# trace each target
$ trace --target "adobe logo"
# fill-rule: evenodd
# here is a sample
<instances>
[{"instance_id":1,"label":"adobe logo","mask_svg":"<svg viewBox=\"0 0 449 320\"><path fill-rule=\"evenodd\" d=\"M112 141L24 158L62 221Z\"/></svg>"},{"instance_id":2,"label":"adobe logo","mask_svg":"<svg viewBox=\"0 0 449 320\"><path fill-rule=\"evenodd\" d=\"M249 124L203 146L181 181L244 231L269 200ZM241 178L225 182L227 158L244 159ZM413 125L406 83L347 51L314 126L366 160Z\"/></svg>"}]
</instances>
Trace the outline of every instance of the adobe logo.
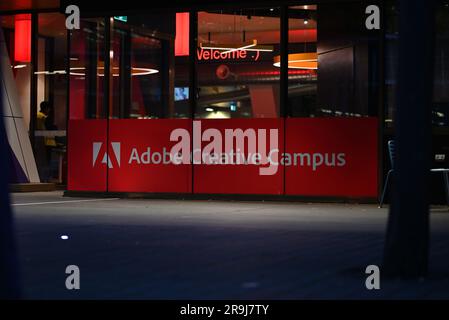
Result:
<instances>
[{"instance_id":1,"label":"adobe logo","mask_svg":"<svg viewBox=\"0 0 449 320\"><path fill-rule=\"evenodd\" d=\"M103 155L101 158L101 163L103 164L107 164L109 168L113 168L113 165L107 151L106 150L102 150L103 143L101 142L93 142L92 165L94 167L99 157L100 152L101 150ZM120 157L121 143L119 142L111 142L111 144L115 159L118 166L119 168L120 166Z\"/></svg>"}]
</instances>

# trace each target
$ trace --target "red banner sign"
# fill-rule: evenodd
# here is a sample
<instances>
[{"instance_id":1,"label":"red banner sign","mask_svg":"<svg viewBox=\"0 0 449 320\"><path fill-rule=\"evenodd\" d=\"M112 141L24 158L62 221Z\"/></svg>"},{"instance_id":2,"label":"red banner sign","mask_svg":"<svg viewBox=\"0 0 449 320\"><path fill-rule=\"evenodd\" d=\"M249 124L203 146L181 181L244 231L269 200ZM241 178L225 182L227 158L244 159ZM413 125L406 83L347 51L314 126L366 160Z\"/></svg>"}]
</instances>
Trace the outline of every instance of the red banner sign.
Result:
<instances>
[{"instance_id":1,"label":"red banner sign","mask_svg":"<svg viewBox=\"0 0 449 320\"><path fill-rule=\"evenodd\" d=\"M191 193L193 188L193 193L218 194L256 194L352 197L376 197L378 161L377 154L377 120L372 118L289 118L285 119L221 119L193 120L187 119L109 120L109 135L106 134L107 126L106 120L72 120L69 124L69 190L92 191L172 193ZM284 121L286 126L284 144Z\"/></svg>"}]
</instances>

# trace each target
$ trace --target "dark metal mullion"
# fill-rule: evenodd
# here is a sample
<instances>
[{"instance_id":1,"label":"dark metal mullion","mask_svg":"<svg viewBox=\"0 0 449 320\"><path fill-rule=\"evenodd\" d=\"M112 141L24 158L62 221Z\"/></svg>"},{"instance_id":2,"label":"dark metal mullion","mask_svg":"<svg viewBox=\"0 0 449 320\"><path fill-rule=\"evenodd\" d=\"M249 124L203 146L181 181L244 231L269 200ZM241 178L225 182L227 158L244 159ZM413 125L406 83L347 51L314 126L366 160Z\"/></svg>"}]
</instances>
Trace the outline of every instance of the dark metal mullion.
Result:
<instances>
[{"instance_id":1,"label":"dark metal mullion","mask_svg":"<svg viewBox=\"0 0 449 320\"><path fill-rule=\"evenodd\" d=\"M130 98L131 84L131 40L130 31L124 33L121 43L120 64L120 119L129 118L130 114L130 106L131 102Z\"/></svg>"},{"instance_id":2,"label":"dark metal mullion","mask_svg":"<svg viewBox=\"0 0 449 320\"><path fill-rule=\"evenodd\" d=\"M288 6L281 6L281 17L280 54L281 61L280 74L280 92L281 90L280 99L280 117L285 117L289 114L287 106L288 98L288 40L289 42L288 35L288 17Z\"/></svg>"},{"instance_id":3,"label":"dark metal mullion","mask_svg":"<svg viewBox=\"0 0 449 320\"><path fill-rule=\"evenodd\" d=\"M195 111L197 100L197 73L196 75L197 67L196 51L197 49L197 11L190 11L189 21L190 26L189 29L190 48L189 61L189 73L190 81L189 85L190 97L190 115L193 120L195 117Z\"/></svg>"},{"instance_id":4,"label":"dark metal mullion","mask_svg":"<svg viewBox=\"0 0 449 320\"><path fill-rule=\"evenodd\" d=\"M85 85L85 91L87 94L84 99L85 99L87 107L85 111L85 115L87 119L101 117L104 115L102 114L98 115L97 108L97 84L98 50L99 32L98 30L91 35L87 35L87 40L85 40L87 45L86 55L87 59L87 69ZM98 24L96 25L91 25L96 29L98 28Z\"/></svg>"},{"instance_id":5,"label":"dark metal mullion","mask_svg":"<svg viewBox=\"0 0 449 320\"><path fill-rule=\"evenodd\" d=\"M111 32L111 28L110 17L105 17L104 20L105 24L104 29L104 48L103 52L104 66L104 75L103 96L104 94L103 105L104 109L103 111L106 116L106 148L108 156L106 166L106 192L110 191L109 190L109 153L109 124L110 116L109 107L110 101L109 97L110 87L110 62Z\"/></svg>"},{"instance_id":6,"label":"dark metal mullion","mask_svg":"<svg viewBox=\"0 0 449 320\"><path fill-rule=\"evenodd\" d=\"M378 79L378 110L377 114L378 122L378 188L378 195L381 194L384 182L384 172L386 165L384 161L384 151L385 127L385 115L386 97L385 92L386 94L385 69L385 56L386 52L385 49L386 27L386 21L385 17L386 13L386 0L382 0L381 5L381 13L380 17L381 29L379 33L379 42L380 44L378 49L379 63L378 68L379 72Z\"/></svg>"},{"instance_id":7,"label":"dark metal mullion","mask_svg":"<svg viewBox=\"0 0 449 320\"><path fill-rule=\"evenodd\" d=\"M66 60L66 67L65 65L66 73L66 129L66 168L65 172L68 173L68 169L69 165L69 132L70 110L70 70L71 38L71 31L67 30L66 38L67 43L66 44L67 49ZM66 181L67 185L66 189L68 189L68 175L67 173L67 177Z\"/></svg>"},{"instance_id":8,"label":"dark metal mullion","mask_svg":"<svg viewBox=\"0 0 449 320\"><path fill-rule=\"evenodd\" d=\"M161 118L170 118L169 101L169 96L170 92L169 90L170 86L169 82L170 72L169 73L170 67L170 46L168 41L163 40L159 40L161 44L161 48L162 56L160 60L161 62L161 74L160 72L161 80L161 107L160 112L158 116Z\"/></svg>"},{"instance_id":9,"label":"dark metal mullion","mask_svg":"<svg viewBox=\"0 0 449 320\"><path fill-rule=\"evenodd\" d=\"M168 71L168 90L167 105L168 109L167 116L169 118L175 118L175 104L174 97L175 77L176 73L175 72L175 45L174 40L165 40L168 44Z\"/></svg>"},{"instance_id":10,"label":"dark metal mullion","mask_svg":"<svg viewBox=\"0 0 449 320\"><path fill-rule=\"evenodd\" d=\"M346 111L348 113L354 113L356 110L356 91L357 71L357 63L358 61L357 56L358 52L357 48L358 44L356 42L352 47L352 53L353 57L352 62L352 66L351 75L352 79L351 84L351 89L350 87L351 93L349 103L349 104Z\"/></svg>"},{"instance_id":11,"label":"dark metal mullion","mask_svg":"<svg viewBox=\"0 0 449 320\"><path fill-rule=\"evenodd\" d=\"M55 46L54 43L54 39L50 38L45 38L45 54L44 52L45 58L45 69L51 72L55 70L55 60L53 55ZM54 96L54 89L55 77L47 77L45 85L45 96L49 101L52 108L52 112L53 120L55 120L55 115L56 109L55 111Z\"/></svg>"},{"instance_id":12,"label":"dark metal mullion","mask_svg":"<svg viewBox=\"0 0 449 320\"><path fill-rule=\"evenodd\" d=\"M36 13L32 13L31 18L31 66L30 70L31 74L30 93L30 112L29 133L31 144L34 151L36 151L35 148L36 143L35 142L36 119L37 115L37 76L35 73L37 70L38 56L38 16Z\"/></svg>"},{"instance_id":13,"label":"dark metal mullion","mask_svg":"<svg viewBox=\"0 0 449 320\"><path fill-rule=\"evenodd\" d=\"M280 70L280 109L279 111L281 119L282 117L283 127L282 134L283 148L282 152L286 152L286 127L287 123L286 119L289 115L288 100L288 57L289 27L289 11L288 13L289 8L286 6L281 6L281 17L280 54L280 59L281 63ZM286 169L284 163L283 168L283 193L285 196L286 190Z\"/></svg>"},{"instance_id":14,"label":"dark metal mullion","mask_svg":"<svg viewBox=\"0 0 449 320\"><path fill-rule=\"evenodd\" d=\"M191 129L192 131L190 143L192 155L191 160L191 193L194 194L194 174L193 151L193 122L195 119L195 112L197 101L197 69L197 61L196 57L197 45L197 11L191 10L189 17L189 37L190 41L189 60L190 63L189 74L190 81L189 86L190 113L191 123Z\"/></svg>"}]
</instances>

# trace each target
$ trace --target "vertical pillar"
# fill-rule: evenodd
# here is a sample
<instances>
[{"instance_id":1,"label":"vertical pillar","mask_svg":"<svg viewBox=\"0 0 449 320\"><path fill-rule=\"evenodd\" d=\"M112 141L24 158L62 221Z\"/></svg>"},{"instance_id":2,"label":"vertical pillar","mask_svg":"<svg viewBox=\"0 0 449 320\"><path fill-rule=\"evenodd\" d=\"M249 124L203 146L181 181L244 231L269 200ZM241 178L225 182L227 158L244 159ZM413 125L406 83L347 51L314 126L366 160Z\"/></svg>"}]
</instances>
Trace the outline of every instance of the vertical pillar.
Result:
<instances>
[{"instance_id":1,"label":"vertical pillar","mask_svg":"<svg viewBox=\"0 0 449 320\"><path fill-rule=\"evenodd\" d=\"M434 1L412 1L400 0L399 46L399 64L397 102L395 120L396 157L394 166L392 203L390 209L385 247L383 271L386 276L403 277L421 277L427 274L428 268L429 236L429 201L428 196L431 159L431 110L432 98L434 57L433 53L434 43Z\"/></svg>"}]
</instances>

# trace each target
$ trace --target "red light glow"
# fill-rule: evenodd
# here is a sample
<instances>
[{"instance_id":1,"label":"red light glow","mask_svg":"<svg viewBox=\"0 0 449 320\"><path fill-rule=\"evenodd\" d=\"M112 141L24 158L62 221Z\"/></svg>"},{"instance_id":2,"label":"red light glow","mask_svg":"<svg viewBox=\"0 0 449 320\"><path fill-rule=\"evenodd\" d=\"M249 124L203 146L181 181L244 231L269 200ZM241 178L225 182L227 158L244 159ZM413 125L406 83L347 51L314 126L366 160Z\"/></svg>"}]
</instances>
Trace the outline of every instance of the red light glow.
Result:
<instances>
[{"instance_id":1,"label":"red light glow","mask_svg":"<svg viewBox=\"0 0 449 320\"><path fill-rule=\"evenodd\" d=\"M28 14L15 15L15 37L14 60L17 62L23 62L27 63L31 62L31 16L32 15Z\"/></svg>"},{"instance_id":2,"label":"red light glow","mask_svg":"<svg viewBox=\"0 0 449 320\"><path fill-rule=\"evenodd\" d=\"M175 56L189 56L189 12L185 13L176 13L176 27L175 48Z\"/></svg>"}]
</instances>

